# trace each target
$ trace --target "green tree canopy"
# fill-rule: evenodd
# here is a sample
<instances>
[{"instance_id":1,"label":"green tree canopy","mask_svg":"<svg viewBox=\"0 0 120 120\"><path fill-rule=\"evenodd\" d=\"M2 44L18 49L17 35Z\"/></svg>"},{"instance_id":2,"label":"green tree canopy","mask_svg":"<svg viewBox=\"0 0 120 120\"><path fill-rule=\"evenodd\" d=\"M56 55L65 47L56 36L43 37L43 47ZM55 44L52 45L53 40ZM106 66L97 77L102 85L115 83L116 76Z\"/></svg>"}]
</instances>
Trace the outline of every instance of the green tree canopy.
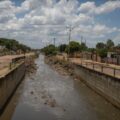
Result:
<instances>
[{"instance_id":1,"label":"green tree canopy","mask_svg":"<svg viewBox=\"0 0 120 120\"><path fill-rule=\"evenodd\" d=\"M107 57L107 50L108 49L105 48L97 50L97 52L101 58L103 58Z\"/></svg>"},{"instance_id":2,"label":"green tree canopy","mask_svg":"<svg viewBox=\"0 0 120 120\"><path fill-rule=\"evenodd\" d=\"M44 55L56 55L57 53L57 49L54 45L50 44L52 45L49 45L45 47L42 49L40 50L46 54Z\"/></svg>"},{"instance_id":3,"label":"green tree canopy","mask_svg":"<svg viewBox=\"0 0 120 120\"><path fill-rule=\"evenodd\" d=\"M96 45L96 49L102 49L106 47L106 45L102 42L98 42Z\"/></svg>"},{"instance_id":4,"label":"green tree canopy","mask_svg":"<svg viewBox=\"0 0 120 120\"><path fill-rule=\"evenodd\" d=\"M85 43L81 43L80 46L79 50L82 51L86 51L88 47L87 47Z\"/></svg>"},{"instance_id":5,"label":"green tree canopy","mask_svg":"<svg viewBox=\"0 0 120 120\"><path fill-rule=\"evenodd\" d=\"M67 45L65 44L61 44L58 48L60 52L65 52L65 51L67 47Z\"/></svg>"},{"instance_id":6,"label":"green tree canopy","mask_svg":"<svg viewBox=\"0 0 120 120\"><path fill-rule=\"evenodd\" d=\"M110 39L108 39L106 45L107 48L110 49L113 47L114 47L114 42Z\"/></svg>"},{"instance_id":7,"label":"green tree canopy","mask_svg":"<svg viewBox=\"0 0 120 120\"><path fill-rule=\"evenodd\" d=\"M79 42L73 41L71 41L67 47L66 50L66 52L69 52L71 54L75 52L79 51L80 47L80 46Z\"/></svg>"},{"instance_id":8,"label":"green tree canopy","mask_svg":"<svg viewBox=\"0 0 120 120\"><path fill-rule=\"evenodd\" d=\"M17 41L13 39L0 38L0 44L1 46L5 46L8 50L17 51L18 50L22 50L23 52L28 51L32 50L31 49L31 48L25 45L21 44Z\"/></svg>"},{"instance_id":9,"label":"green tree canopy","mask_svg":"<svg viewBox=\"0 0 120 120\"><path fill-rule=\"evenodd\" d=\"M96 49L94 48L87 48L89 49L86 51L91 52L93 53L96 52Z\"/></svg>"}]
</instances>

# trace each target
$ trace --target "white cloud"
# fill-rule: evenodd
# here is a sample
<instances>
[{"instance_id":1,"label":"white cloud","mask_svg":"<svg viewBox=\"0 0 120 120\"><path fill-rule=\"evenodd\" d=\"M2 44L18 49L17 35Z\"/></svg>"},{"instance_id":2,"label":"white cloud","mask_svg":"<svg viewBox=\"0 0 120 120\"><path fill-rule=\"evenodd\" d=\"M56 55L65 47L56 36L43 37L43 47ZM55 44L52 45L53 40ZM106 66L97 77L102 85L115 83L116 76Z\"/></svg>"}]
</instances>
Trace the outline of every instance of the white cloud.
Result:
<instances>
[{"instance_id":1,"label":"white cloud","mask_svg":"<svg viewBox=\"0 0 120 120\"><path fill-rule=\"evenodd\" d=\"M88 26L84 25L80 25L78 29L77 27L75 30L75 33L74 34L78 35L80 33L82 35L87 36L91 38L95 38L104 37L104 36L109 34L112 33L117 32L120 30L115 27L113 28L108 27L104 25L98 24L94 24L96 25L86 25Z\"/></svg>"},{"instance_id":2,"label":"white cloud","mask_svg":"<svg viewBox=\"0 0 120 120\"><path fill-rule=\"evenodd\" d=\"M66 24L67 25L77 26L76 27L73 32L72 37L75 38L81 34L91 39L94 38L100 38L115 32L116 32L120 31L115 27L112 28L103 24L100 24L95 21L95 17L94 14L99 15L103 13L107 13L112 11L120 7L120 1L108 1L100 6L96 6L94 2L88 2L80 4L77 0L68 0L70 1L65 0L61 0L57 3L56 0L26 0L20 5L22 6L15 6L15 4L9 0L5 0L5 1L0 2L0 36L15 38L20 40L20 39L26 44L30 44L31 41L38 46L38 40L40 44L44 45L46 44L45 42L53 39L55 35L59 41L59 43L62 38L61 42L66 41L68 38L68 32L66 28ZM41 24L45 24L47 26L41 26ZM22 14L22 17L18 16ZM62 26L57 26L57 25L61 25Z\"/></svg>"},{"instance_id":3,"label":"white cloud","mask_svg":"<svg viewBox=\"0 0 120 120\"><path fill-rule=\"evenodd\" d=\"M97 8L96 7L95 2L89 2L91 1L84 3L83 3L80 5L79 10L79 11L86 12L92 12L95 11L93 10Z\"/></svg>"},{"instance_id":4,"label":"white cloud","mask_svg":"<svg viewBox=\"0 0 120 120\"><path fill-rule=\"evenodd\" d=\"M79 8L79 11L84 12L86 12L90 14L99 14L108 13L115 10L116 9L120 8L120 1L118 0L114 0L116 1L108 1L103 4L99 6L97 6L96 7L95 2L90 2L82 3Z\"/></svg>"},{"instance_id":5,"label":"white cloud","mask_svg":"<svg viewBox=\"0 0 120 120\"><path fill-rule=\"evenodd\" d=\"M109 1L99 7L97 7L96 12L96 14L107 13L112 11L118 8L120 8L120 1L116 0L117 1Z\"/></svg>"},{"instance_id":6,"label":"white cloud","mask_svg":"<svg viewBox=\"0 0 120 120\"><path fill-rule=\"evenodd\" d=\"M1 1L0 4L0 23L5 23L10 20L13 19L15 19L16 18L14 12L14 5L11 1L7 0L5 1Z\"/></svg>"}]
</instances>

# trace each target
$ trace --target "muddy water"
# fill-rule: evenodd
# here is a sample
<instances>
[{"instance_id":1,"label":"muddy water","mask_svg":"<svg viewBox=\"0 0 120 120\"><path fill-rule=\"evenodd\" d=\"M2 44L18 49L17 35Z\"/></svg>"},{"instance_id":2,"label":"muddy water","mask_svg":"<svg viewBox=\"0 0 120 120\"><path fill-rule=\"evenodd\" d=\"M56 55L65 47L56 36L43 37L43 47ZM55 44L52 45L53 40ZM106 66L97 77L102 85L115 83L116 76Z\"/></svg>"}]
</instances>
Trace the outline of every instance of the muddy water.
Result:
<instances>
[{"instance_id":1,"label":"muddy water","mask_svg":"<svg viewBox=\"0 0 120 120\"><path fill-rule=\"evenodd\" d=\"M120 110L119 110L109 103L103 98L97 94L80 81L76 80L74 80L68 76L63 76L58 73L52 69L48 65L44 63L44 56L40 55L39 59L35 60L38 66L38 70L34 75L28 76L25 79L18 89L4 112L0 118L0 120L120 120Z\"/></svg>"}]
</instances>

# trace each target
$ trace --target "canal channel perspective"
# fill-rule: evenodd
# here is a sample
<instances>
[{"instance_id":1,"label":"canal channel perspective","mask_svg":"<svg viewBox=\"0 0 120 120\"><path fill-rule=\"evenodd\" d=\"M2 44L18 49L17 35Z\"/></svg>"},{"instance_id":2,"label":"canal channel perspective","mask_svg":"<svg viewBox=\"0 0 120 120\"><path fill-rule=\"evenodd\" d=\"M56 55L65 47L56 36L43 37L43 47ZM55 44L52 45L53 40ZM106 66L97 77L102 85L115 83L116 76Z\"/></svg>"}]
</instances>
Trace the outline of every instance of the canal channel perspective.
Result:
<instances>
[{"instance_id":1,"label":"canal channel perspective","mask_svg":"<svg viewBox=\"0 0 120 120\"><path fill-rule=\"evenodd\" d=\"M36 73L30 75L25 77L25 79L19 87L7 107L3 114L0 118L0 120L53 120L120 120L120 110L115 107L110 103L108 102L102 97L86 86L85 84L78 80L74 80L74 79L68 76L64 76L60 74L54 70L48 65L44 63L44 56L40 55L38 59L35 61L38 67Z\"/></svg>"}]
</instances>

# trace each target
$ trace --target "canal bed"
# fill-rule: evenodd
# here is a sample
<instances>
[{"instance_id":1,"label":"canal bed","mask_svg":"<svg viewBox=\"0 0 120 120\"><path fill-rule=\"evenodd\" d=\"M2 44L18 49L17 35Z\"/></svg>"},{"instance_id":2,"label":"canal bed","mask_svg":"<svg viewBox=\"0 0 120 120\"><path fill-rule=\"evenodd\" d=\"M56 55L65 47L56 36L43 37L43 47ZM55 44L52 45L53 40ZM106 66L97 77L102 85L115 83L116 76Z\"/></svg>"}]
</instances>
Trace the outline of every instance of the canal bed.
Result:
<instances>
[{"instance_id":1,"label":"canal bed","mask_svg":"<svg viewBox=\"0 0 120 120\"><path fill-rule=\"evenodd\" d=\"M44 63L44 57L45 56L41 55L40 56L36 61L36 63L38 67L37 72L29 76L26 76L25 79L19 87L14 95L3 113L0 118L0 120L120 120L120 110L115 107L110 103L108 102L102 97L89 88L83 83L68 76L63 76L58 73L54 70L48 65Z\"/></svg>"}]
</instances>

